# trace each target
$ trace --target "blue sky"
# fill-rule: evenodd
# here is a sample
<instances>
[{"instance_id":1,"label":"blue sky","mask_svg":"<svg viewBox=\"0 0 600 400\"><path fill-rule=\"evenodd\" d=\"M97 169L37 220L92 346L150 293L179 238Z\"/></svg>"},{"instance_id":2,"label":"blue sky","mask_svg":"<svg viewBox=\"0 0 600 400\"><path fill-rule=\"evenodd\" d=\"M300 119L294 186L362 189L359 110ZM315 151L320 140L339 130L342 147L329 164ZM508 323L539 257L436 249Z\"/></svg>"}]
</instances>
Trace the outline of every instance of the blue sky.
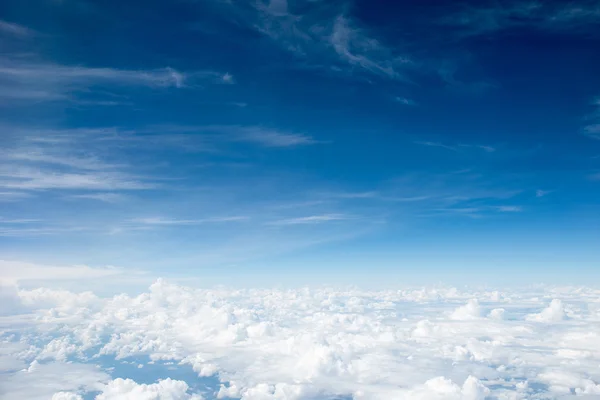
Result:
<instances>
[{"instance_id":1,"label":"blue sky","mask_svg":"<svg viewBox=\"0 0 600 400\"><path fill-rule=\"evenodd\" d=\"M0 6L0 259L43 264L104 266L225 283L236 277L243 282L323 281L406 280L529 280L585 281L597 275L600 216L600 31L600 4L596 1L562 2L465 2L301 1L99 1L41 0L30 2L6 0Z\"/></svg>"}]
</instances>

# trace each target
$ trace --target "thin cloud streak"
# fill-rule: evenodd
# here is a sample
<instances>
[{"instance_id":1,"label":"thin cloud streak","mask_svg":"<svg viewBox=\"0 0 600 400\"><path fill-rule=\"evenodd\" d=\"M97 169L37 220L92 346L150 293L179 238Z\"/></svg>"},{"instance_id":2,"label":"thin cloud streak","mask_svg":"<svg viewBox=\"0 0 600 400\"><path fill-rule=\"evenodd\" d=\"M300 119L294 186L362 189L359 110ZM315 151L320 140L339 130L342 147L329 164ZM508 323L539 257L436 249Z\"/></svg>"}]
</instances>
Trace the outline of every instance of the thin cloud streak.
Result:
<instances>
[{"instance_id":1,"label":"thin cloud streak","mask_svg":"<svg viewBox=\"0 0 600 400\"><path fill-rule=\"evenodd\" d=\"M195 225L207 223L234 222L245 221L250 218L246 216L229 216L227 217L214 217L199 219L178 219L159 217L153 217L137 218L129 220L129 222L145 225L165 226L176 225Z\"/></svg>"},{"instance_id":2,"label":"thin cloud streak","mask_svg":"<svg viewBox=\"0 0 600 400\"><path fill-rule=\"evenodd\" d=\"M459 151L460 148L473 148L482 150L489 153L495 152L497 150L494 147L485 145L460 144L452 145L447 145L443 143L439 142L425 141L416 141L413 143L425 146L434 147L438 147L453 151Z\"/></svg>"},{"instance_id":3,"label":"thin cloud streak","mask_svg":"<svg viewBox=\"0 0 600 400\"><path fill-rule=\"evenodd\" d=\"M54 171L3 166L0 166L0 188L8 189L31 190L46 190L55 189L78 190L84 189L103 190L140 190L157 188L158 184L149 182L145 182L127 174L118 172L71 173L61 173Z\"/></svg>"},{"instance_id":4,"label":"thin cloud streak","mask_svg":"<svg viewBox=\"0 0 600 400\"><path fill-rule=\"evenodd\" d=\"M465 36L476 36L518 27L531 27L546 31L557 31L563 33L575 34L588 32L600 21L600 6L596 2L578 3L578 4L567 2L558 6L550 3L528 2L516 2L506 5L497 4L491 7L473 7L445 17L439 23L460 29L459 34Z\"/></svg>"},{"instance_id":5,"label":"thin cloud streak","mask_svg":"<svg viewBox=\"0 0 600 400\"><path fill-rule=\"evenodd\" d=\"M313 224L317 224L329 222L340 221L351 219L351 217L343 214L325 214L321 215L315 215L303 217L285 219L269 222L268 225L294 225Z\"/></svg>"},{"instance_id":6,"label":"thin cloud streak","mask_svg":"<svg viewBox=\"0 0 600 400\"><path fill-rule=\"evenodd\" d=\"M438 147L453 151L458 151L455 147L447 145L444 144L439 142L423 141L416 141L413 143L425 146L434 147Z\"/></svg>"},{"instance_id":7,"label":"thin cloud streak","mask_svg":"<svg viewBox=\"0 0 600 400\"><path fill-rule=\"evenodd\" d=\"M21 38L32 37L35 33L35 31L31 29L21 25L3 20L0 20L0 32L4 33Z\"/></svg>"},{"instance_id":8,"label":"thin cloud streak","mask_svg":"<svg viewBox=\"0 0 600 400\"><path fill-rule=\"evenodd\" d=\"M144 70L122 69L103 67L69 66L32 60L16 60L5 58L0 58L0 80L6 82L0 90L0 99L50 101L67 100L76 103L90 101L79 97L80 92L92 90L96 85L139 86L154 89L197 87L197 83L226 84L235 83L231 74L212 71L192 71L182 72L170 67ZM93 102L97 105L104 101L104 105L114 105L114 100L99 99Z\"/></svg>"},{"instance_id":9,"label":"thin cloud streak","mask_svg":"<svg viewBox=\"0 0 600 400\"><path fill-rule=\"evenodd\" d=\"M290 147L320 143L309 136L301 134L284 132L272 129L267 129L259 127L238 127L233 133L230 139L233 141L245 142L258 144L267 147ZM224 130L232 130L231 128L227 128Z\"/></svg>"}]
</instances>

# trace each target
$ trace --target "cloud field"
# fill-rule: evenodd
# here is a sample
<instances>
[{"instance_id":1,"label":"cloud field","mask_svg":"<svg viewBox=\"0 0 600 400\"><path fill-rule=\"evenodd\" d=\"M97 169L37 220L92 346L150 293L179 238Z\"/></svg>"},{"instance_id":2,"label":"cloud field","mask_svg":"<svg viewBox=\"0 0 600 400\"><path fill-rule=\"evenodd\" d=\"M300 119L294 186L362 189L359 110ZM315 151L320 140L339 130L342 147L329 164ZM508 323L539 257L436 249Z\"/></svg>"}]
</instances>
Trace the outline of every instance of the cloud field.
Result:
<instances>
[{"instance_id":1,"label":"cloud field","mask_svg":"<svg viewBox=\"0 0 600 400\"><path fill-rule=\"evenodd\" d=\"M598 399L600 395L600 290L582 287L533 287L512 291L478 290L466 291L448 287L435 287L384 291L340 290L317 288L266 290L196 289L175 285L159 279L145 292L133 298L125 294L103 299L90 292L77 293L46 289L24 290L6 282L0 288L0 397L4 399L98 400L151 399L179 400L222 399L420 399L424 400L543 399ZM120 372L120 365L143 372L135 375ZM140 379L151 367L154 372Z\"/></svg>"}]
</instances>

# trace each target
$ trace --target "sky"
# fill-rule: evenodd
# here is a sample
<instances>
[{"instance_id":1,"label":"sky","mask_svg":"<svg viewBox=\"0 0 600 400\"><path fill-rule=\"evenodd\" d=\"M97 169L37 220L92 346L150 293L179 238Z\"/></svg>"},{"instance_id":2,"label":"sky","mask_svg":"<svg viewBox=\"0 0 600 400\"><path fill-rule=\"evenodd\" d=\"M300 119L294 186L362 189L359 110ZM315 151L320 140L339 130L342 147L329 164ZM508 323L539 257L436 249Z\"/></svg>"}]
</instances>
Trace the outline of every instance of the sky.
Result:
<instances>
[{"instance_id":1,"label":"sky","mask_svg":"<svg viewBox=\"0 0 600 400\"><path fill-rule=\"evenodd\" d=\"M407 282L504 283L557 282L585 283L598 277L600 228L600 3L596 1L318 1L152 0L142 1L4 0L0 5L0 254L2 277L23 283L38 279L110 278L116 285L146 276L161 276L203 284L271 285L305 283L329 283L394 285Z\"/></svg>"}]
</instances>

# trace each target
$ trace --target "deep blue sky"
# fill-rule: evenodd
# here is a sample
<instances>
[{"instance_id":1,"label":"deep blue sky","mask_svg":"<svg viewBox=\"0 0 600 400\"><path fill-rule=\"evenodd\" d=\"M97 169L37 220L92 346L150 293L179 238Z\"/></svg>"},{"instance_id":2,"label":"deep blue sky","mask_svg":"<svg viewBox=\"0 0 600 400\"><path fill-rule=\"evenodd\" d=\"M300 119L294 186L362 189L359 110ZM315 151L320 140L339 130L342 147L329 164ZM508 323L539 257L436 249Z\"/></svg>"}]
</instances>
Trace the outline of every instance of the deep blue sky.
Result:
<instances>
[{"instance_id":1,"label":"deep blue sky","mask_svg":"<svg viewBox=\"0 0 600 400\"><path fill-rule=\"evenodd\" d=\"M168 276L189 276L227 282L233 276L276 282L308 276L314 281L371 275L381 277L467 280L519 276L532 280L584 281L597 274L600 252L600 1L557 2L493 1L249 1L217 0L137 1L5 0L0 6L0 259L59 265L112 265Z\"/></svg>"}]
</instances>

